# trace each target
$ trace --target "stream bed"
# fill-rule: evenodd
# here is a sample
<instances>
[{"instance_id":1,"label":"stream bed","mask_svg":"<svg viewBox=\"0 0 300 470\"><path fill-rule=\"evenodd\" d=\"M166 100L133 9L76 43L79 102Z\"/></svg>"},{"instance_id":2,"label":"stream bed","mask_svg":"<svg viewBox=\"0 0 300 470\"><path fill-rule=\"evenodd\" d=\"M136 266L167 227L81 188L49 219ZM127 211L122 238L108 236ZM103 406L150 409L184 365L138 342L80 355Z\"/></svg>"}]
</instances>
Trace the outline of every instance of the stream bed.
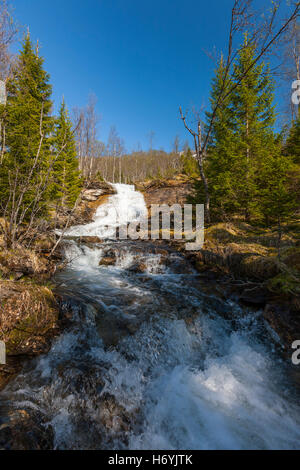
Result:
<instances>
[{"instance_id":1,"label":"stream bed","mask_svg":"<svg viewBox=\"0 0 300 470\"><path fill-rule=\"evenodd\" d=\"M278 354L271 335L260 313L243 307L232 299L218 296L213 287L202 280L182 254L174 252L167 246L158 246L146 241L110 241L110 211L117 206L122 213L125 206L130 208L130 220L140 217L146 210L142 195L126 185L116 185L118 193L110 198L106 207L99 208L93 224L70 228L71 236L95 235L107 239L101 244L81 244L73 240L64 242L65 255L69 262L66 268L56 276L57 291L64 299L64 308L72 313L72 318L67 328L54 342L49 353L27 362L22 371L0 394L0 413L2 420L13 412L15 421L23 412L32 417L34 440L41 440L40 448L70 449L298 449L300 442L300 417L299 392L293 386L287 362ZM116 260L110 265L98 265L107 256Z\"/></svg>"}]
</instances>

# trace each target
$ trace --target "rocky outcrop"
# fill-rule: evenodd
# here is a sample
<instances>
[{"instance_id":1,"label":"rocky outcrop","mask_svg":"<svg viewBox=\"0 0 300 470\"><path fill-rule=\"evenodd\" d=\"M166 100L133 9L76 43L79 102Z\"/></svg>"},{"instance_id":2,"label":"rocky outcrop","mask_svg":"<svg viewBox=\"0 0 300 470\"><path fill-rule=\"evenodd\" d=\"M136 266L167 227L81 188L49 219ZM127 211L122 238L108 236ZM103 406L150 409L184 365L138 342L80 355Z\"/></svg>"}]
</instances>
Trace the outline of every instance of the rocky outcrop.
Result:
<instances>
[{"instance_id":1,"label":"rocky outcrop","mask_svg":"<svg viewBox=\"0 0 300 470\"><path fill-rule=\"evenodd\" d=\"M280 339L286 353L291 357L292 351L292 343L296 340L300 340L300 298L291 300L274 299L266 305L263 315L266 321L276 333Z\"/></svg>"},{"instance_id":2,"label":"rocky outcrop","mask_svg":"<svg viewBox=\"0 0 300 470\"><path fill-rule=\"evenodd\" d=\"M75 225L82 225L87 224L93 221L94 215L98 207L106 202L109 197L117 192L111 184L104 182L90 182L84 189L81 194L81 197L78 205L75 211L67 210L64 209L61 214L54 211L52 218L55 220L56 228L64 228L67 222L69 227Z\"/></svg>"},{"instance_id":3,"label":"rocky outcrop","mask_svg":"<svg viewBox=\"0 0 300 470\"><path fill-rule=\"evenodd\" d=\"M171 205L176 204L183 204L187 202L187 197L191 194L192 188L192 184L190 180L183 176L179 176L177 179L161 180L155 180L147 182L137 184L136 189L142 192L144 196L147 207L150 208L151 204L167 204Z\"/></svg>"},{"instance_id":4,"label":"rocky outcrop","mask_svg":"<svg viewBox=\"0 0 300 470\"><path fill-rule=\"evenodd\" d=\"M116 194L116 191L113 186L108 183L104 182L92 182L88 184L88 185L82 192L82 193L81 197L82 201L94 202L98 200L101 196L107 195L111 195Z\"/></svg>"},{"instance_id":5,"label":"rocky outcrop","mask_svg":"<svg viewBox=\"0 0 300 470\"><path fill-rule=\"evenodd\" d=\"M92 201L97 201L98 198L103 195L103 190L99 189L100 190L87 189L83 191L82 196L81 196L83 201L94 202Z\"/></svg>"}]
</instances>

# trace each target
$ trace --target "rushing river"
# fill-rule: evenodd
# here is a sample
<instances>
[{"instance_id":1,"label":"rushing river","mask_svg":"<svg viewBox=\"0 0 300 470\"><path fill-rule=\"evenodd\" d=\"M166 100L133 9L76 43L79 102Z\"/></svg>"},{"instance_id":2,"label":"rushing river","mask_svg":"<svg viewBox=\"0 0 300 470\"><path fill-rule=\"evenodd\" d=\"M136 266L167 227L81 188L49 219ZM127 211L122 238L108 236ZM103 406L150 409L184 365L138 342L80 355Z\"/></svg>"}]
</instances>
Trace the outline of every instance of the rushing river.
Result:
<instances>
[{"instance_id":1,"label":"rushing river","mask_svg":"<svg viewBox=\"0 0 300 470\"><path fill-rule=\"evenodd\" d=\"M124 215L122 223L145 216L146 207L142 195L129 186L116 185L118 193L110 198L107 204L99 208L92 224L72 228L68 234L73 236L96 235L108 239L101 245L83 245L72 241L66 242L65 249L69 264L55 279L66 299L66 308L72 308L73 318L66 330L54 343L49 353L29 362L21 373L0 395L2 406L41 414L45 426L52 426L54 438L53 447L57 449L295 449L300 447L300 409L297 394L290 381L288 365L279 356L260 313L247 310L228 298L222 299L214 293L216 287L203 282L182 255L167 248L161 249L147 241L110 241L112 211L116 209ZM117 259L114 266L98 266L102 256L113 256Z\"/></svg>"}]
</instances>

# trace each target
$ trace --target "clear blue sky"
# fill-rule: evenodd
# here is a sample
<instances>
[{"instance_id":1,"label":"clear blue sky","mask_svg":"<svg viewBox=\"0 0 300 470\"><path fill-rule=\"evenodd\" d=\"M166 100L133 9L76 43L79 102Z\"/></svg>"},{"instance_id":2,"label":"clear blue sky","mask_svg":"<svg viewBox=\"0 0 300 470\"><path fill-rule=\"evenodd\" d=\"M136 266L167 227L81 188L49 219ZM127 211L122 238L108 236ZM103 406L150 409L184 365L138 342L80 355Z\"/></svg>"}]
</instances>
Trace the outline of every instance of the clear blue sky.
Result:
<instances>
[{"instance_id":1,"label":"clear blue sky","mask_svg":"<svg viewBox=\"0 0 300 470\"><path fill-rule=\"evenodd\" d=\"M230 16L232 0L23 0L13 0L14 16L21 25L29 28L34 41L39 40L42 54L45 58L45 68L50 73L53 86L53 96L56 108L63 94L69 108L86 105L89 93L95 93L98 98L97 110L101 117L99 128L99 139L105 141L111 125L116 125L118 132L124 139L128 150L135 148L139 141L144 149L149 147L148 133L155 132L153 144L155 148L163 147L168 150L177 133L183 143L187 136L178 117L178 107L207 106L210 85L214 64L207 54L215 47L219 50L225 47Z\"/></svg>"}]
</instances>

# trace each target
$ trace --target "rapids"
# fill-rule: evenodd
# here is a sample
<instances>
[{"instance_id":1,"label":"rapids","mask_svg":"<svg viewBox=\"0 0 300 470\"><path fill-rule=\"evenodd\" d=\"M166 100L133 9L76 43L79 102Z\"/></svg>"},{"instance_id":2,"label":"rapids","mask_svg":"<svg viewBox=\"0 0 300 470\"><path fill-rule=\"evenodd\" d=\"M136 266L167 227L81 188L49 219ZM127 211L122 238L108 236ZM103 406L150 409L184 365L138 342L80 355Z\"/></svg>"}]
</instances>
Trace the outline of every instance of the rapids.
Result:
<instances>
[{"instance_id":1,"label":"rapids","mask_svg":"<svg viewBox=\"0 0 300 470\"><path fill-rule=\"evenodd\" d=\"M159 249L149 241L110 241L112 212L116 207L123 216L122 223L144 217L146 208L142 195L126 185L116 185L118 193L109 200L105 207L99 208L92 224L71 228L69 234L73 236L96 235L107 240L101 245L85 245L70 241L65 242L65 252L69 262L67 268L56 276L57 291L64 296L64 310L72 309L73 315L71 323L54 343L48 354L29 361L18 376L0 394L2 409L26 410L29 414L42 416L43 426L53 429L53 449L299 449L300 431L300 418L299 395L294 389L289 376L289 366L278 354L271 335L262 318L261 312L252 312L230 299L221 300L214 287L202 281L183 256L166 247ZM99 266L99 260L108 254L114 256L117 262L111 266Z\"/></svg>"}]
</instances>

